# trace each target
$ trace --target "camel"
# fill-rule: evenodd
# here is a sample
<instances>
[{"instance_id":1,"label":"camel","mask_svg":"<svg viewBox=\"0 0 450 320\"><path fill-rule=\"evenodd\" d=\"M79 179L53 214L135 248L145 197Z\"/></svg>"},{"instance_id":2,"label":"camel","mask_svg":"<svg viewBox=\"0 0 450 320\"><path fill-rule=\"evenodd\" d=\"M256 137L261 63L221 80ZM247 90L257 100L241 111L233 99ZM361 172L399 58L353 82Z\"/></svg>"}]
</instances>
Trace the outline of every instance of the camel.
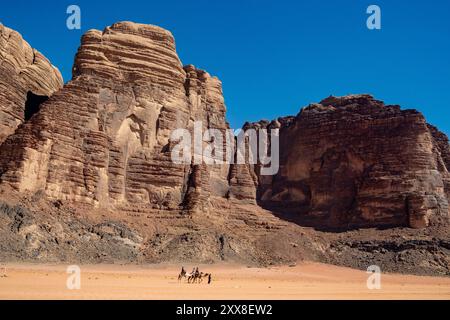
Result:
<instances>
[{"instance_id":1,"label":"camel","mask_svg":"<svg viewBox=\"0 0 450 320\"><path fill-rule=\"evenodd\" d=\"M202 283L203 279L206 278L208 279L208 283L209 285L212 281L212 277L211 273L208 273L200 272L198 267L194 268L191 273L187 273L184 268L183 266L177 280L180 281L184 278L187 278L187 282L190 283L194 283L199 282L197 283Z\"/></svg>"},{"instance_id":2,"label":"camel","mask_svg":"<svg viewBox=\"0 0 450 320\"><path fill-rule=\"evenodd\" d=\"M211 273L205 273L201 272L199 276L199 283L202 283L203 279L206 278L208 279L208 284L210 284L212 280L212 276Z\"/></svg>"},{"instance_id":3,"label":"camel","mask_svg":"<svg viewBox=\"0 0 450 320\"><path fill-rule=\"evenodd\" d=\"M186 273L187 274L184 268L184 266L183 266L179 275L178 276L178 281L181 281L182 278L186 277Z\"/></svg>"},{"instance_id":4,"label":"camel","mask_svg":"<svg viewBox=\"0 0 450 320\"><path fill-rule=\"evenodd\" d=\"M195 281L199 279L200 275L200 273L198 267L195 267L193 271L189 277L188 275L188 283L195 283Z\"/></svg>"},{"instance_id":5,"label":"camel","mask_svg":"<svg viewBox=\"0 0 450 320\"><path fill-rule=\"evenodd\" d=\"M180 281L184 278L187 278L188 280L189 283L190 281L190 279L195 275L196 269L194 268L191 273L187 273L184 268L183 266L181 270L181 271L178 277L178 281Z\"/></svg>"}]
</instances>

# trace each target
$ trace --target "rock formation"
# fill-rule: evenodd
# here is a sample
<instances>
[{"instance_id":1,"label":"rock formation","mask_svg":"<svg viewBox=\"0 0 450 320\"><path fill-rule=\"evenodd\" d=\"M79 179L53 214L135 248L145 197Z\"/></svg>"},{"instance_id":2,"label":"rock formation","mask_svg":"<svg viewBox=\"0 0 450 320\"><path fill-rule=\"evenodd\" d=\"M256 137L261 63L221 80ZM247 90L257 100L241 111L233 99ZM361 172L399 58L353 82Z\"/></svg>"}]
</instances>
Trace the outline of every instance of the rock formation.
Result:
<instances>
[{"instance_id":1,"label":"rock formation","mask_svg":"<svg viewBox=\"0 0 450 320\"><path fill-rule=\"evenodd\" d=\"M401 110L399 106L388 106L368 95L355 95L343 97L331 97L302 109L296 118L278 119L282 124L280 135L280 172L272 177L260 177L257 186L257 200L262 206L280 213L304 224L332 228L407 226L418 228L427 227L431 216L448 216L449 186L449 145L447 137L435 128L427 124L422 114L414 110ZM257 128L270 128L273 123L261 122L252 125Z\"/></svg>"},{"instance_id":2,"label":"rock formation","mask_svg":"<svg viewBox=\"0 0 450 320\"><path fill-rule=\"evenodd\" d=\"M36 192L43 189L48 198L88 203L98 206L120 208L140 205L169 210L208 210L215 197L236 199L246 203L256 203L300 222L317 226L341 228L383 226L397 226L426 227L431 215L448 216L449 168L450 152L446 136L427 124L423 116L415 110L402 110L397 106L388 106L366 94L339 98L331 97L303 109L298 116L246 125L258 129L280 128L280 172L274 176L260 176L258 167L247 165L195 165L175 164L170 157L174 141L170 140L171 131L180 128L193 129L194 121L202 121L203 129L214 128L224 132L228 127L221 84L218 79L190 65L183 68L175 50L175 42L170 32L155 26L121 22L102 31L91 30L83 36L73 69L73 79L41 106L41 110L5 141L1 147L0 171L2 183L7 183L21 192ZM25 91L33 89L35 94L51 93L60 83L60 78L47 77L39 89L24 86L22 79L37 78L48 73L46 67L55 70L39 55L27 64L28 48L17 34L3 28L17 40L7 42L24 46L24 50L13 48L23 60L19 65L25 65L22 78L7 77L19 85L8 85L8 91L20 92L22 113L18 120L24 119L23 106Z\"/></svg>"},{"instance_id":3,"label":"rock formation","mask_svg":"<svg viewBox=\"0 0 450 320\"><path fill-rule=\"evenodd\" d=\"M227 170L213 169L210 177L209 168L178 165L171 162L170 133L177 128L192 128L194 120L203 121L204 125L226 130L225 109L220 81L207 73L190 66L183 68L175 50L175 42L170 32L155 26L121 22L107 28L103 31L91 30L85 34L75 60L72 81L43 104L39 113L4 143L1 149L2 157L0 161L1 182L10 184L22 192L44 190L49 198L85 202L102 206L135 204L148 204L159 208L178 209L187 196L191 208L203 194L210 192L226 193L222 185L226 185ZM189 185L190 177L196 174L201 176Z\"/></svg>"},{"instance_id":4,"label":"rock formation","mask_svg":"<svg viewBox=\"0 0 450 320\"><path fill-rule=\"evenodd\" d=\"M20 34L0 24L0 144L10 135L16 130L18 126L38 111L39 105L44 100L62 87L63 83L61 75L57 69L51 65L49 61L39 52L34 49L24 40Z\"/></svg>"},{"instance_id":5,"label":"rock formation","mask_svg":"<svg viewBox=\"0 0 450 320\"><path fill-rule=\"evenodd\" d=\"M262 265L305 259L361 267L366 264L387 263L389 270L400 271L392 261L412 262L424 259L412 272L450 274L448 227L450 188L450 149L447 137L436 128L428 124L419 112L388 105L368 95L331 97L302 109L297 116L245 124L244 129L279 129L280 169L274 176L261 175L261 164L235 164L175 163L170 156L178 141L171 136L175 129L188 129L192 134L200 120L202 130L213 128L224 134L229 128L220 80L191 65L183 66L179 60L171 33L159 27L120 21L102 31L92 30L83 35L73 68L73 79L62 88L61 75L42 55L29 47L16 32L0 27L0 258L39 261L81 260L91 262L109 262L118 260L151 262L172 261L195 261L208 262L231 259ZM351 228L389 228L389 232L365 230L345 232ZM345 233L322 233L321 229L335 229ZM204 146L216 137L203 137Z\"/></svg>"}]
</instances>

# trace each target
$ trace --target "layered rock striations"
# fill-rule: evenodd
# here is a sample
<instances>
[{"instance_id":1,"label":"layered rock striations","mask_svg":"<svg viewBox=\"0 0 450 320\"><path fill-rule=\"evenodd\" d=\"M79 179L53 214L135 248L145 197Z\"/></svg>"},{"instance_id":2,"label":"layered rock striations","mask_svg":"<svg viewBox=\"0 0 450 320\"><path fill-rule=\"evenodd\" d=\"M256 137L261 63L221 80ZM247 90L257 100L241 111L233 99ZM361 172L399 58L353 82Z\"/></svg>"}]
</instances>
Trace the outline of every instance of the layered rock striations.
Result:
<instances>
[{"instance_id":1,"label":"layered rock striations","mask_svg":"<svg viewBox=\"0 0 450 320\"><path fill-rule=\"evenodd\" d=\"M2 82L2 123L11 123L4 115L16 117L0 148L0 185L10 187L22 194L44 193L47 199L89 204L97 207L126 212L131 215L153 213L166 217L185 212L206 216L211 212L221 219L231 219L237 225L253 226L258 230L270 230L276 225L262 220L273 221L262 207L287 220L318 227L346 229L357 227L406 226L417 228L427 227L432 217L447 217L450 188L450 151L447 137L427 123L419 112L386 105L368 95L331 97L303 109L298 116L246 124L245 129L280 129L280 171L274 176L262 176L258 165L228 164L178 164L172 161L171 153L177 142L170 138L175 129L187 129L192 133L197 122L201 121L201 129L213 128L224 134L229 127L225 117L225 107L220 80L191 65L183 67L176 52L174 39L171 33L159 27L120 21L102 31L90 30L83 37L73 66L73 79L60 90L60 74L40 55L31 50L16 33L2 28L2 57L1 67L12 75ZM51 96L30 119L26 119L24 105L28 90L34 94ZM5 96L15 102L3 103Z\"/></svg>"},{"instance_id":2,"label":"layered rock striations","mask_svg":"<svg viewBox=\"0 0 450 320\"><path fill-rule=\"evenodd\" d=\"M406 226L420 228L428 226L430 217L437 216L447 217L449 196L448 138L435 128L427 124L422 114L414 110L401 110L399 106L389 106L366 94L342 97L331 97L303 109L295 119L289 118L278 120L285 123L280 130L280 172L272 177L259 177L256 187L258 202L264 207L275 211L290 219L313 226L345 229L357 227ZM270 122L254 123L254 127L270 127Z\"/></svg>"},{"instance_id":3,"label":"layered rock striations","mask_svg":"<svg viewBox=\"0 0 450 320\"><path fill-rule=\"evenodd\" d=\"M102 31L92 30L84 35L74 63L72 80L63 87L60 73L41 55L24 42L19 34L0 25L0 260L43 262L79 261L89 263L125 261L132 262L197 262L207 263L228 260L257 266L295 262L302 259L366 269L368 265L381 265L384 271L440 275L450 275L449 253L448 206L450 195L450 148L447 136L427 123L419 112L385 104L368 95L331 97L305 108L296 116L245 124L244 129L279 130L279 171L274 175L263 175L261 164L207 163L175 163L171 156L180 141L171 134L177 129L187 129L190 134L212 128L226 138L228 126L221 81L191 65L181 66L171 33L156 26L119 22ZM200 145L207 148L217 137L203 136ZM342 232L324 232L316 229L335 229ZM194 147L192 158L200 155Z\"/></svg>"},{"instance_id":4,"label":"layered rock striations","mask_svg":"<svg viewBox=\"0 0 450 320\"><path fill-rule=\"evenodd\" d=\"M19 125L29 118L38 111L39 105L44 100L62 87L63 81L60 73L42 54L31 47L22 37L19 33L0 24L0 144L17 129Z\"/></svg>"},{"instance_id":5,"label":"layered rock striations","mask_svg":"<svg viewBox=\"0 0 450 320\"><path fill-rule=\"evenodd\" d=\"M227 171L220 168L212 169L202 166L176 165L171 160L171 131L180 128L192 129L195 120L201 120L205 126L227 129L221 82L207 73L190 66L183 68L175 50L175 43L171 33L159 27L121 21L103 31L91 30L84 35L74 63L72 80L41 107L41 111L4 143L1 149L0 170L2 183L8 183L21 192L43 190L49 198L85 202L100 206L150 205L160 209L183 209L182 205L193 208L201 204L199 199L208 198L210 193L218 189L213 185L226 185Z\"/></svg>"}]
</instances>

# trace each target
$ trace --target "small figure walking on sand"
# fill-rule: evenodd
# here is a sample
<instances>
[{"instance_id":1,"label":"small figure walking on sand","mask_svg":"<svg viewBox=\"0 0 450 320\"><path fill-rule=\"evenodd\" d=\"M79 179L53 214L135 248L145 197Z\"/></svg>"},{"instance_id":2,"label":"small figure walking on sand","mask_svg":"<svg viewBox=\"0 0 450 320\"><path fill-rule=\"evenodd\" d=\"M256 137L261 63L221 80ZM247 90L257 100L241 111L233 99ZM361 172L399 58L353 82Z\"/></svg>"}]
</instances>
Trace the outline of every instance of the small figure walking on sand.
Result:
<instances>
[{"instance_id":1,"label":"small figure walking on sand","mask_svg":"<svg viewBox=\"0 0 450 320\"><path fill-rule=\"evenodd\" d=\"M211 272L208 276L208 284L211 284L212 278Z\"/></svg>"},{"instance_id":2,"label":"small figure walking on sand","mask_svg":"<svg viewBox=\"0 0 450 320\"><path fill-rule=\"evenodd\" d=\"M2 266L1 268L0 266L0 278L6 278L7 276L7 271L6 267Z\"/></svg>"}]
</instances>

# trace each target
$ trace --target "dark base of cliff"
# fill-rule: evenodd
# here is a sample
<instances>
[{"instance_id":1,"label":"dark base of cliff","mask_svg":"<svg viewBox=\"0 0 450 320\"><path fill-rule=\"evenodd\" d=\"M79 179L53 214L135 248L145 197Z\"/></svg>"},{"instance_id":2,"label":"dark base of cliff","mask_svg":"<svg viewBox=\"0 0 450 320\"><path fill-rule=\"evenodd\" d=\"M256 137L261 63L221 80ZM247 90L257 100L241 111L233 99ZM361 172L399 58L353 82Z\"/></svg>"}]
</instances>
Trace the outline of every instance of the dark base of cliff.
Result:
<instances>
[{"instance_id":1,"label":"dark base of cliff","mask_svg":"<svg viewBox=\"0 0 450 320\"><path fill-rule=\"evenodd\" d=\"M450 244L449 225L447 221L435 219L428 228L417 230L408 228L378 229L364 229L341 232L324 232L279 219L269 212L254 206L242 207L231 207L227 209L191 215L183 215L179 213L158 211L153 216L150 211L143 214L120 212L109 212L102 209L50 201L36 194L26 197L7 192L0 193L0 262L75 263L174 263L191 262L200 263L235 262L247 265L260 266L291 264L301 261L315 261L366 270L369 266L376 265L384 272L421 275L450 276Z\"/></svg>"}]
</instances>

